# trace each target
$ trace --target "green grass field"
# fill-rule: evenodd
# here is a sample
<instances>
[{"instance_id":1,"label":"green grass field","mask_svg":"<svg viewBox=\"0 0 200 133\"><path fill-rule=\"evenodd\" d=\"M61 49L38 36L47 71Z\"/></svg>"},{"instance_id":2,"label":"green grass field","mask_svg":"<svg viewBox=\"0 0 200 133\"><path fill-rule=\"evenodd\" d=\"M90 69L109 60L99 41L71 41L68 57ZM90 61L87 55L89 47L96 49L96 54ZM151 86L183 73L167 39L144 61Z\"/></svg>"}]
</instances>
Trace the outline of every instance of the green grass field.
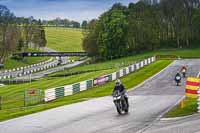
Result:
<instances>
[{"instance_id":1,"label":"green grass field","mask_svg":"<svg viewBox=\"0 0 200 133\"><path fill-rule=\"evenodd\" d=\"M110 95L112 91L114 85L113 81L109 83L101 86L70 96L55 100L55 101L45 104L39 106L24 108L12 109L10 110L4 109L0 111L0 121L4 120L9 119L20 116L36 112L56 107L60 106L74 103L78 102L83 101L88 98L100 97L103 96ZM158 72L162 69L164 68L172 62L171 60L160 60L134 73L132 73L122 78L122 81L126 87L127 88L129 89L137 85ZM63 79L63 81L59 81L52 83L52 81L49 81L49 83L43 84L42 83L38 84L35 82L33 86L29 86L29 84L25 84L20 86L10 86L2 87L0 93L0 95L7 95L16 94L24 91L26 87L37 87L41 87L41 89L46 89L47 86L56 85L60 84L58 83L61 82L65 82L65 84L68 80L67 79ZM74 77L74 78L74 82L78 81L80 79L76 79L76 77ZM16 103L20 105L24 103ZM100 76L104 73L99 73ZM71 80L73 77L70 77ZM62 80L62 78L59 79ZM43 85L44 88L42 88ZM40 81L43 82L45 81Z\"/></svg>"},{"instance_id":2,"label":"green grass field","mask_svg":"<svg viewBox=\"0 0 200 133\"><path fill-rule=\"evenodd\" d=\"M83 51L81 46L83 35L81 30L79 29L62 28L56 27L49 27L45 29L46 33L47 45L47 47L54 49L58 51L74 52L78 52Z\"/></svg>"}]
</instances>

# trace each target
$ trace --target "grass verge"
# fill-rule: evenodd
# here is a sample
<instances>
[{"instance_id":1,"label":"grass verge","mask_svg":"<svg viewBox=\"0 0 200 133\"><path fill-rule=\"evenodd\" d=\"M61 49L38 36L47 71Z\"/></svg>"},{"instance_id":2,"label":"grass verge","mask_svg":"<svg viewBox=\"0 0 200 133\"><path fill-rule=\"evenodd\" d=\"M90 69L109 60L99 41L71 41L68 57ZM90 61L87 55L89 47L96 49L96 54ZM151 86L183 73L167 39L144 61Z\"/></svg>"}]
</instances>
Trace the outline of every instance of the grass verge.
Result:
<instances>
[{"instance_id":1,"label":"grass verge","mask_svg":"<svg viewBox=\"0 0 200 133\"><path fill-rule=\"evenodd\" d=\"M0 113L0 121L1 121L17 117L25 115L30 114L41 111L61 106L79 102L86 100L84 99L100 97L110 95L113 89L114 83L115 82L109 82L109 83L83 92L78 93L74 95L58 99L52 102L38 106L25 108L21 108L9 110L1 110ZM122 82L123 82L127 89L130 89L141 83L145 80L157 73L164 68L169 65L172 61L170 60L160 60L136 72L130 74L122 78Z\"/></svg>"},{"instance_id":2,"label":"grass verge","mask_svg":"<svg viewBox=\"0 0 200 133\"><path fill-rule=\"evenodd\" d=\"M197 113L197 107L198 107L197 103L197 99L194 99L188 98L184 100L184 106L182 109L180 104L178 105L165 115L164 117L169 118L175 117L179 117L191 115L195 113Z\"/></svg>"}]
</instances>

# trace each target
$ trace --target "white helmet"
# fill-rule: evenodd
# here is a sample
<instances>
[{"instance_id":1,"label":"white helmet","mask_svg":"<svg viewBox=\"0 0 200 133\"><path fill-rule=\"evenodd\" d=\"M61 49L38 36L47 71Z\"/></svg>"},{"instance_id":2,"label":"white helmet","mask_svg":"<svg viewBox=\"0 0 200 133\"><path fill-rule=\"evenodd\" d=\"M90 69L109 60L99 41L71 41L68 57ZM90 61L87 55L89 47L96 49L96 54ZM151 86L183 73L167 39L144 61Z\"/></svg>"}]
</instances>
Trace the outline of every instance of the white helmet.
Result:
<instances>
[{"instance_id":1,"label":"white helmet","mask_svg":"<svg viewBox=\"0 0 200 133\"><path fill-rule=\"evenodd\" d=\"M121 85L121 83L120 79L117 79L115 83L116 83L117 86Z\"/></svg>"}]
</instances>

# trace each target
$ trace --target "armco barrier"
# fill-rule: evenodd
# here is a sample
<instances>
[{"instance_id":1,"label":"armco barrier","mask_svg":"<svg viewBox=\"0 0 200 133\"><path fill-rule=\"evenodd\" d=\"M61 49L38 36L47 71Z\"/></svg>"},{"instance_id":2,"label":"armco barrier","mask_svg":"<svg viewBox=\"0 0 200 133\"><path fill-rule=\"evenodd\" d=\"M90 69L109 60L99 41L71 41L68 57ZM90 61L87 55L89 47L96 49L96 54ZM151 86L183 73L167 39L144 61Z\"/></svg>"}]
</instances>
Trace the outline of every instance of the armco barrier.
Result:
<instances>
[{"instance_id":1,"label":"armco barrier","mask_svg":"<svg viewBox=\"0 0 200 133\"><path fill-rule=\"evenodd\" d=\"M56 99L56 95L54 87L53 89L51 89L45 90L45 102L55 100Z\"/></svg>"},{"instance_id":2,"label":"armco barrier","mask_svg":"<svg viewBox=\"0 0 200 133\"><path fill-rule=\"evenodd\" d=\"M136 70L140 69L140 64L138 63L136 63Z\"/></svg>"},{"instance_id":3,"label":"armco barrier","mask_svg":"<svg viewBox=\"0 0 200 133\"><path fill-rule=\"evenodd\" d=\"M119 73L119 77L122 77L123 75L123 69L120 69Z\"/></svg>"},{"instance_id":4,"label":"armco barrier","mask_svg":"<svg viewBox=\"0 0 200 133\"><path fill-rule=\"evenodd\" d=\"M69 86L65 86L65 91L64 89L65 96L72 95L73 93L73 89L72 85L67 85Z\"/></svg>"},{"instance_id":5,"label":"armco barrier","mask_svg":"<svg viewBox=\"0 0 200 133\"><path fill-rule=\"evenodd\" d=\"M72 85L73 90L73 94L75 94L79 92L80 92L80 83L76 83Z\"/></svg>"},{"instance_id":6,"label":"armco barrier","mask_svg":"<svg viewBox=\"0 0 200 133\"><path fill-rule=\"evenodd\" d=\"M22 67L11 69L13 70L9 69L9 70L0 71L0 73L6 73L11 72L15 72L29 68L42 65L50 62L53 61L53 58L50 59L46 61L41 62L37 64L30 65ZM12 74L10 77L13 76L14 77ZM56 64L55 65L56 67ZM8 76L7 75L7 77L8 77Z\"/></svg>"},{"instance_id":7,"label":"armco barrier","mask_svg":"<svg viewBox=\"0 0 200 133\"><path fill-rule=\"evenodd\" d=\"M65 88L63 87L59 87L55 89L56 96L55 94L56 98L57 99L65 96Z\"/></svg>"},{"instance_id":8,"label":"armco barrier","mask_svg":"<svg viewBox=\"0 0 200 133\"><path fill-rule=\"evenodd\" d=\"M97 86L104 84L108 82L113 81L117 79L135 71L155 61L156 59L155 57L151 57L151 58L146 59L142 61L131 65L127 67L123 68L118 71L111 74L105 75L97 78L84 81L70 85L59 87L54 88L45 90L45 102L48 102L56 99L59 98L66 96L72 95L77 93L81 91L85 91L86 90L94 87Z\"/></svg>"}]
</instances>

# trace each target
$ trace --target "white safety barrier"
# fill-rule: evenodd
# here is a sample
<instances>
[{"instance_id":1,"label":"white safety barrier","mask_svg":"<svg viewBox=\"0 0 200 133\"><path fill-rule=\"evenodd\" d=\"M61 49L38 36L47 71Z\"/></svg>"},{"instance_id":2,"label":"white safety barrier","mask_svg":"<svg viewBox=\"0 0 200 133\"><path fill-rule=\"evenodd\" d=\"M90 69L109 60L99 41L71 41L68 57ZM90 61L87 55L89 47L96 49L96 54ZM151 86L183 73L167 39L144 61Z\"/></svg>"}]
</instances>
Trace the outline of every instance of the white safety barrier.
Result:
<instances>
[{"instance_id":1,"label":"white safety barrier","mask_svg":"<svg viewBox=\"0 0 200 133\"><path fill-rule=\"evenodd\" d=\"M145 58L144 65L146 66L148 64L148 60L146 59Z\"/></svg>"},{"instance_id":2,"label":"white safety barrier","mask_svg":"<svg viewBox=\"0 0 200 133\"><path fill-rule=\"evenodd\" d=\"M81 82L80 83L80 91L83 91L87 89L87 85L85 81Z\"/></svg>"},{"instance_id":3,"label":"white safety barrier","mask_svg":"<svg viewBox=\"0 0 200 133\"><path fill-rule=\"evenodd\" d=\"M139 66L144 67L144 63L145 62L141 61L141 65Z\"/></svg>"},{"instance_id":4,"label":"white safety barrier","mask_svg":"<svg viewBox=\"0 0 200 133\"><path fill-rule=\"evenodd\" d=\"M132 72L136 71L135 70L135 64L134 64L130 66L132 67Z\"/></svg>"},{"instance_id":5,"label":"white safety barrier","mask_svg":"<svg viewBox=\"0 0 200 133\"><path fill-rule=\"evenodd\" d=\"M51 101L55 99L56 99L56 95L54 87L53 89L49 89L45 91L45 99L46 103L47 101Z\"/></svg>"},{"instance_id":6,"label":"white safety barrier","mask_svg":"<svg viewBox=\"0 0 200 133\"><path fill-rule=\"evenodd\" d=\"M140 63L136 63L136 70L140 69Z\"/></svg>"},{"instance_id":7,"label":"white safety barrier","mask_svg":"<svg viewBox=\"0 0 200 133\"><path fill-rule=\"evenodd\" d=\"M73 89L72 85L67 85L69 86L65 86L64 89L65 89L64 92L64 96L68 96L73 94Z\"/></svg>"},{"instance_id":8,"label":"white safety barrier","mask_svg":"<svg viewBox=\"0 0 200 133\"><path fill-rule=\"evenodd\" d=\"M48 59L50 60L45 61L35 64L29 65L22 67L14 68L11 70L6 70L2 71L2 73L13 72L18 71L29 68L37 66L47 64L45 63L49 63L53 61L53 58ZM0 70L0 72L1 72L1 71Z\"/></svg>"},{"instance_id":9,"label":"white safety barrier","mask_svg":"<svg viewBox=\"0 0 200 133\"><path fill-rule=\"evenodd\" d=\"M126 67L126 74L127 74L131 73L129 71L129 67Z\"/></svg>"},{"instance_id":10,"label":"white safety barrier","mask_svg":"<svg viewBox=\"0 0 200 133\"><path fill-rule=\"evenodd\" d=\"M122 77L123 75L123 69L120 69L119 73L119 77Z\"/></svg>"},{"instance_id":11,"label":"white safety barrier","mask_svg":"<svg viewBox=\"0 0 200 133\"><path fill-rule=\"evenodd\" d=\"M112 80L116 80L117 79L116 74L116 72L115 72L113 73L112 74Z\"/></svg>"},{"instance_id":12,"label":"white safety barrier","mask_svg":"<svg viewBox=\"0 0 200 133\"><path fill-rule=\"evenodd\" d=\"M148 58L148 64L152 63L151 62L151 58Z\"/></svg>"},{"instance_id":13,"label":"white safety barrier","mask_svg":"<svg viewBox=\"0 0 200 133\"><path fill-rule=\"evenodd\" d=\"M68 85L63 87L59 87L51 89L45 90L45 102L46 102L59 98L66 96L75 94L82 91L89 89L95 86L101 85L101 83L99 84L95 84L96 80L99 79L99 82L105 82L102 84L109 82L109 81L113 81L128 74L145 66L157 60L155 59L157 58L153 57L144 60L138 63L135 63L127 67L123 68L118 71L111 74L106 75L98 77L99 78L92 79L85 81L79 82L81 83L77 83L70 85ZM56 64L51 64L54 65Z\"/></svg>"}]
</instances>

